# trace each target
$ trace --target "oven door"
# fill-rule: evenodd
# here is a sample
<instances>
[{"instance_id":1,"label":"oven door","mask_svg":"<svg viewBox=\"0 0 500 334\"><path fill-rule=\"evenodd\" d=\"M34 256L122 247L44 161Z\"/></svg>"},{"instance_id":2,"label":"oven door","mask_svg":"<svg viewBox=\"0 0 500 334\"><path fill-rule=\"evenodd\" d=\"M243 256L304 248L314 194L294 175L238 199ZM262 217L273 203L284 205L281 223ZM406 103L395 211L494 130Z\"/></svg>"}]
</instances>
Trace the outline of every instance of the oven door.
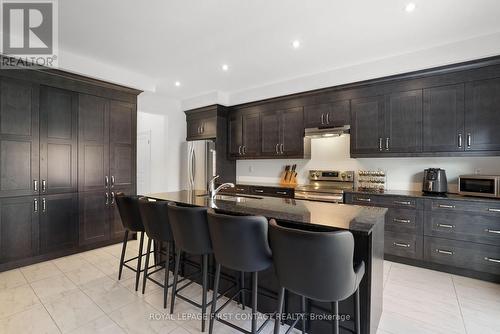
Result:
<instances>
[{"instance_id":1,"label":"oven door","mask_svg":"<svg viewBox=\"0 0 500 334\"><path fill-rule=\"evenodd\" d=\"M491 197L495 198L500 196L498 187L499 179L498 177L474 176L466 176L462 177L459 177L459 194L464 195L470 196Z\"/></svg>"}]
</instances>

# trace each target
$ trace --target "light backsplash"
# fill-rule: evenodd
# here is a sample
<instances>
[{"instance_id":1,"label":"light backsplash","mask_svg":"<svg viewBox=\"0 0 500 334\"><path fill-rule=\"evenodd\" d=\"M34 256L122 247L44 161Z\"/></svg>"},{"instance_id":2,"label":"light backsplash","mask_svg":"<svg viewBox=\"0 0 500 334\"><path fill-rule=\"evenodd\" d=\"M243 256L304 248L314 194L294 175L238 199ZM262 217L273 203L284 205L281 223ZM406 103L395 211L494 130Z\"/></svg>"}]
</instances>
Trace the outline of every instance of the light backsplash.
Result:
<instances>
[{"instance_id":1,"label":"light backsplash","mask_svg":"<svg viewBox=\"0 0 500 334\"><path fill-rule=\"evenodd\" d=\"M353 159L349 158L349 134L339 137L312 139L311 160L297 160L291 159L273 160L238 160L237 165L237 182L274 183L278 182L280 174L285 165L297 164L298 179L299 183L307 183L307 171L313 169L348 170L384 170L387 174L386 188L390 190L421 190L423 170L427 168L442 168L446 170L448 181L448 192L457 192L458 176L462 174L500 174L500 157L435 157L413 158L373 158Z\"/></svg>"}]
</instances>

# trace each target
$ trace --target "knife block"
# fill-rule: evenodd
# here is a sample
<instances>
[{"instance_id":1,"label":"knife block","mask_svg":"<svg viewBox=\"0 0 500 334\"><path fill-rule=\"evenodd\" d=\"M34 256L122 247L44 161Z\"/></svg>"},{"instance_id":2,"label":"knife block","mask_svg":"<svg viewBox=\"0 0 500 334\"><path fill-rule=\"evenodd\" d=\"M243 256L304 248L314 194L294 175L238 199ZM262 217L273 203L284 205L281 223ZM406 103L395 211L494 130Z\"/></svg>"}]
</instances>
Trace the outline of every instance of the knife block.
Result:
<instances>
[{"instance_id":1,"label":"knife block","mask_svg":"<svg viewBox=\"0 0 500 334\"><path fill-rule=\"evenodd\" d=\"M292 171L288 169L285 169L282 173L280 179L280 185L285 186L293 186L297 185L297 173Z\"/></svg>"}]
</instances>

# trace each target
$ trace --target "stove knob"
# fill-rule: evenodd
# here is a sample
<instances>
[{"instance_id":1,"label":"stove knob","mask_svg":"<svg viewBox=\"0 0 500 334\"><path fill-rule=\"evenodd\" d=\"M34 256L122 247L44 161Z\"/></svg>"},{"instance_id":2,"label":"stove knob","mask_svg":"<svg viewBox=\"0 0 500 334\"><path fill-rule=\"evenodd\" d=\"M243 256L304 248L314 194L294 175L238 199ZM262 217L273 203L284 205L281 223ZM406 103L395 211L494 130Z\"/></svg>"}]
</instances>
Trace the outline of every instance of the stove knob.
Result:
<instances>
[{"instance_id":1,"label":"stove knob","mask_svg":"<svg viewBox=\"0 0 500 334\"><path fill-rule=\"evenodd\" d=\"M341 178L344 179L348 176L347 175L346 173L341 173Z\"/></svg>"}]
</instances>

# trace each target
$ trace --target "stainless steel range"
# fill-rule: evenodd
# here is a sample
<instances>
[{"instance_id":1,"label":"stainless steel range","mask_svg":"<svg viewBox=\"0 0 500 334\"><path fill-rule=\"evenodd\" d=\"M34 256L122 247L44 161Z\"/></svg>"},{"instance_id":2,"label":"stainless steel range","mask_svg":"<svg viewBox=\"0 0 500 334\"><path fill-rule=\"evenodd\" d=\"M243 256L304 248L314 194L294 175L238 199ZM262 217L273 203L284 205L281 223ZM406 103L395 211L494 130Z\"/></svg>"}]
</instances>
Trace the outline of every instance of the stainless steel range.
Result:
<instances>
[{"instance_id":1,"label":"stainless steel range","mask_svg":"<svg viewBox=\"0 0 500 334\"><path fill-rule=\"evenodd\" d=\"M309 170L309 184L297 186L295 189L295 198L300 199L329 202L342 203L344 190L350 190L354 189L354 171L315 170Z\"/></svg>"}]
</instances>

